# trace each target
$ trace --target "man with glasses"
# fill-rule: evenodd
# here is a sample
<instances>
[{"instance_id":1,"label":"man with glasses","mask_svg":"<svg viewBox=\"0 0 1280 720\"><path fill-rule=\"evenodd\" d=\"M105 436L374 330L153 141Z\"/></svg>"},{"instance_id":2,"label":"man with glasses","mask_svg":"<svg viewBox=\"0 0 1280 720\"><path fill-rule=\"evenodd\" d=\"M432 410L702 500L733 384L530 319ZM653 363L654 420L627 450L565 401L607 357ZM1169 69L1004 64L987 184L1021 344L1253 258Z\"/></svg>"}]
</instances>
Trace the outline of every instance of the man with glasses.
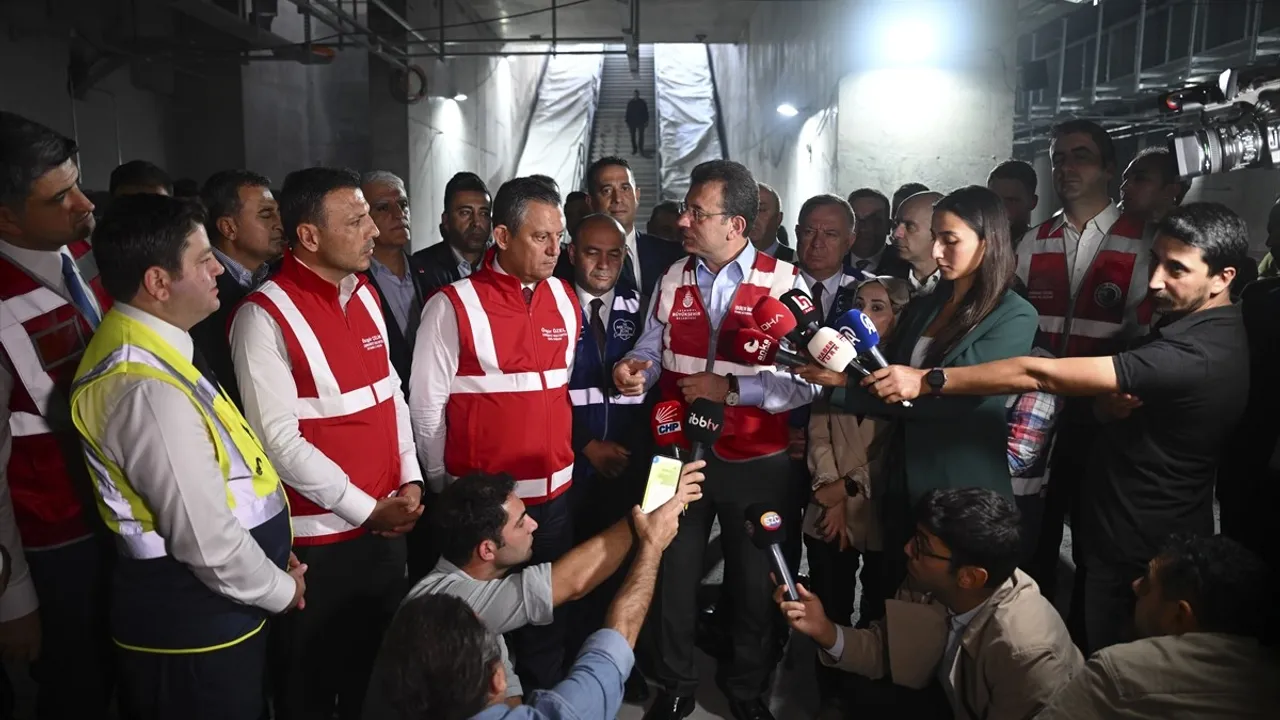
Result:
<instances>
[{"instance_id":1,"label":"man with glasses","mask_svg":"<svg viewBox=\"0 0 1280 720\"><path fill-rule=\"evenodd\" d=\"M659 595L656 675L664 690L645 718L680 719L692 712L698 683L694 651L696 591L703 575L702 561L713 518L719 518L726 559L725 592L734 597L729 619L733 641L732 661L719 674L735 719L772 720L762 700L772 663L773 640L767 556L751 546L743 522L746 507L758 502L780 509L787 500L788 456L788 411L812 402L820 390L784 371L739 363L732 351L737 330L756 326L750 311L761 298L807 288L794 266L758 251L747 239L759 206L759 188L747 167L719 159L695 167L680 219L684 249L695 256L672 265L660 276L645 328L635 348L614 366L613 379L622 395L637 396L657 384L663 399L706 400L725 405L722 433L707 457L705 499L689 507L677 537L663 562L663 586Z\"/></svg>"},{"instance_id":2,"label":"man with glasses","mask_svg":"<svg viewBox=\"0 0 1280 720\"><path fill-rule=\"evenodd\" d=\"M784 587L776 588L775 599L792 628L816 640L822 663L874 679L890 677L895 685L927 691L899 694L897 707L915 717L939 712L962 718L983 717L991 720L1032 717L1083 665L1083 658L1072 642L1060 616L1030 578L1016 567L1021 547L1018 512L1012 501L986 488L929 490L916 505L917 532L904 548L909 560L909 579L894 599L887 600L885 617L863 630L837 625L828 619L819 599L803 586L798 587L799 601L784 601ZM909 709L904 703L920 703L922 707Z\"/></svg>"}]
</instances>

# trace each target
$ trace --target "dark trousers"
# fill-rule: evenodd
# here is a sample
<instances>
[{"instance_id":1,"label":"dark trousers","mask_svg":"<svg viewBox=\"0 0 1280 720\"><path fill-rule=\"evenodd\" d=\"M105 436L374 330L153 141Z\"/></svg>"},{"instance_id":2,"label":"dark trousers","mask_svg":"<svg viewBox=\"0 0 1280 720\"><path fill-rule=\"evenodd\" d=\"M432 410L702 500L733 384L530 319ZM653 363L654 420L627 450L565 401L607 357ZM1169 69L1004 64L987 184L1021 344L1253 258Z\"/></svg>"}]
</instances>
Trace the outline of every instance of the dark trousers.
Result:
<instances>
[{"instance_id":1,"label":"dark trousers","mask_svg":"<svg viewBox=\"0 0 1280 720\"><path fill-rule=\"evenodd\" d=\"M567 623L563 608L556 608L552 624L541 626L527 626L507 634L507 643L514 660L514 666L526 694L539 689L549 689L564 678L564 655ZM529 564L554 562L572 548L573 530L569 496L567 492L552 501L527 507L528 514L537 524L533 542L533 555Z\"/></svg>"},{"instance_id":2,"label":"dark trousers","mask_svg":"<svg viewBox=\"0 0 1280 720\"><path fill-rule=\"evenodd\" d=\"M267 631L265 627L252 636L230 647L207 652L174 654L138 652L122 649L117 652L122 720L256 720L263 716L264 704L263 679L267 649ZM67 688L68 694L74 694L73 688ZM77 686L82 678L75 678Z\"/></svg>"},{"instance_id":3,"label":"dark trousers","mask_svg":"<svg viewBox=\"0 0 1280 720\"><path fill-rule=\"evenodd\" d=\"M1071 596L1071 611L1068 618L1068 627L1077 645L1085 645L1085 614L1081 612L1087 572L1082 547L1089 541L1082 523L1076 522L1084 499L1087 467L1100 426L1081 422L1060 424L1050 463L1050 476L1041 519L1039 538L1031 560L1026 565L1026 570L1039 585L1043 596L1052 600L1057 595L1058 565L1065 518L1069 514L1073 517L1072 530L1073 534L1072 555L1076 567Z\"/></svg>"},{"instance_id":4,"label":"dark trousers","mask_svg":"<svg viewBox=\"0 0 1280 720\"><path fill-rule=\"evenodd\" d=\"M1132 585L1133 581L1145 574L1146 568L1142 562L1105 561L1094 557L1085 557L1086 572L1083 588L1081 609L1086 633L1085 642L1082 646L1086 656L1110 646L1133 640L1133 622L1136 598Z\"/></svg>"},{"instance_id":5,"label":"dark trousers","mask_svg":"<svg viewBox=\"0 0 1280 720\"><path fill-rule=\"evenodd\" d=\"M54 549L27 551L26 558L39 600L42 641L40 658L31 666L31 675L37 686L37 719L44 720L71 718L87 720L106 717L114 685L113 643L110 638L108 598L115 550L109 539L96 537ZM68 688L68 678L74 678L74 688Z\"/></svg>"},{"instance_id":6,"label":"dark trousers","mask_svg":"<svg viewBox=\"0 0 1280 720\"><path fill-rule=\"evenodd\" d=\"M780 511L783 517L786 534L783 546L783 554L793 578L799 574L802 551L802 544L806 546L801 529L805 510L812 494L812 479L805 459L790 458L790 472L785 507Z\"/></svg>"},{"instance_id":7,"label":"dark trousers","mask_svg":"<svg viewBox=\"0 0 1280 720\"><path fill-rule=\"evenodd\" d=\"M644 146L646 126L628 125L633 152L633 154L644 154Z\"/></svg>"},{"instance_id":8,"label":"dark trousers","mask_svg":"<svg viewBox=\"0 0 1280 720\"><path fill-rule=\"evenodd\" d=\"M717 682L731 699L748 700L759 698L765 690L772 663L774 642L774 618L778 612L772 601L773 584L769 579L770 565L768 555L755 547L745 533L744 519L747 506L760 501L779 508L786 500L791 463L784 453L745 462L729 463L709 454L702 499L690 506L681 520L678 534L663 556L658 589L651 612L655 613L655 679L668 691L683 696L693 695L698 685L695 656L696 593L703 576L703 558L713 520L718 517L724 557L724 594L733 598L729 619L733 652L727 667L719 666Z\"/></svg>"},{"instance_id":9,"label":"dark trousers","mask_svg":"<svg viewBox=\"0 0 1280 720\"><path fill-rule=\"evenodd\" d=\"M827 542L804 535L803 541L808 553L811 590L822 602L827 617L837 625L851 626L856 594L856 576L858 572L860 553L851 547L841 552L838 542ZM825 666L815 656L814 661L819 690L824 701L843 696L848 685L847 679L850 673Z\"/></svg>"},{"instance_id":10,"label":"dark trousers","mask_svg":"<svg viewBox=\"0 0 1280 720\"><path fill-rule=\"evenodd\" d=\"M574 480L574 486L568 491L571 509L573 545L578 545L590 539L630 513L631 508L640 502L643 491L643 483L647 476L641 477L638 470L631 472L639 463L631 463L626 472L616 478L606 478L598 474ZM567 673L587 637L603 626L608 609L626 576L630 563L628 558L616 572L584 597L564 607L565 625L565 638L563 664Z\"/></svg>"},{"instance_id":11,"label":"dark trousers","mask_svg":"<svg viewBox=\"0 0 1280 720\"><path fill-rule=\"evenodd\" d=\"M436 565L440 557L440 552L434 541L432 529L427 521L432 511L435 495L428 490L424 490L422 503L426 508L420 521L405 537L407 561L407 587L411 587L428 574Z\"/></svg>"},{"instance_id":12,"label":"dark trousers","mask_svg":"<svg viewBox=\"0 0 1280 720\"><path fill-rule=\"evenodd\" d=\"M406 553L404 538L385 538L369 533L353 539L326 545L295 547L294 552L307 567L305 609L287 613L274 620L271 639L271 659L276 717L280 720L332 720L336 711L341 720L359 719L371 670L382 640L383 633L405 591Z\"/></svg>"}]
</instances>

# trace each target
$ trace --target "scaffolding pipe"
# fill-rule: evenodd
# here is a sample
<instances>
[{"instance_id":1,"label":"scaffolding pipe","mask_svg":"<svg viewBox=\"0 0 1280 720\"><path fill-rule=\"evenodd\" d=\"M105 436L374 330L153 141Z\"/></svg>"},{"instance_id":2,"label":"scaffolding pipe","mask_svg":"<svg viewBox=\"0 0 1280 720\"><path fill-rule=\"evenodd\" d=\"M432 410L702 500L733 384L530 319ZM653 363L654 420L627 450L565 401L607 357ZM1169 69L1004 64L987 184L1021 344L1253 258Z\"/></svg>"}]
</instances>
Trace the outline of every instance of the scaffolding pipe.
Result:
<instances>
[{"instance_id":1,"label":"scaffolding pipe","mask_svg":"<svg viewBox=\"0 0 1280 720\"><path fill-rule=\"evenodd\" d=\"M551 7L552 39L551 48L553 56L557 48L558 40L558 25L557 0L551 0Z\"/></svg>"},{"instance_id":2,"label":"scaffolding pipe","mask_svg":"<svg viewBox=\"0 0 1280 720\"><path fill-rule=\"evenodd\" d=\"M465 39L448 40L443 43L447 46L484 45L502 44L507 45L530 44L547 44L547 38L525 38ZM558 42L570 43L615 44L627 41L627 36L601 36L560 38ZM432 44L438 41L430 41L422 42L414 41L407 44L411 46L425 44Z\"/></svg>"},{"instance_id":3,"label":"scaffolding pipe","mask_svg":"<svg viewBox=\"0 0 1280 720\"><path fill-rule=\"evenodd\" d=\"M503 50L489 51L447 51L443 54L442 59L452 57L491 57L569 55L627 55L627 50L563 50L555 52L548 50L514 51ZM406 58L435 56L435 52L407 53Z\"/></svg>"},{"instance_id":4,"label":"scaffolding pipe","mask_svg":"<svg viewBox=\"0 0 1280 720\"><path fill-rule=\"evenodd\" d=\"M1261 33L1262 15L1262 3L1257 0L1251 0L1252 12L1252 35L1249 35L1248 18L1246 25L1246 37L1249 37L1249 48L1248 61L1250 65L1257 60L1259 37Z\"/></svg>"},{"instance_id":5,"label":"scaffolding pipe","mask_svg":"<svg viewBox=\"0 0 1280 720\"><path fill-rule=\"evenodd\" d=\"M427 37L414 28L407 20L397 12L384 0L370 0L368 1L377 7L393 21L404 29L408 35L423 43L430 43Z\"/></svg>"},{"instance_id":6,"label":"scaffolding pipe","mask_svg":"<svg viewBox=\"0 0 1280 720\"><path fill-rule=\"evenodd\" d=\"M408 63L403 59L406 55L398 48L391 47L401 55L400 58L382 49L381 36L359 23L357 19L351 16L328 0L289 0L294 4L309 18L313 15L330 27L339 32L340 39L346 36L347 30L341 23L349 23L355 31L376 40L365 39L358 34L353 34L353 41L365 48L371 53L394 65L406 67ZM333 19L317 13L311 8L313 4L332 14Z\"/></svg>"},{"instance_id":7,"label":"scaffolding pipe","mask_svg":"<svg viewBox=\"0 0 1280 720\"><path fill-rule=\"evenodd\" d=\"M1147 6L1147 0L1140 0L1139 12L1137 22L1137 34L1134 61L1134 70L1133 93L1140 93L1142 89L1142 67L1145 29Z\"/></svg>"},{"instance_id":8,"label":"scaffolding pipe","mask_svg":"<svg viewBox=\"0 0 1280 720\"><path fill-rule=\"evenodd\" d=\"M1095 35L1094 59L1090 92L1090 105L1095 104L1098 99L1098 92L1097 92L1103 33L1103 8L1101 4L1095 5L1095 10L1097 17Z\"/></svg>"},{"instance_id":9,"label":"scaffolding pipe","mask_svg":"<svg viewBox=\"0 0 1280 720\"><path fill-rule=\"evenodd\" d=\"M1065 15L1060 21L1060 42L1058 50L1059 57L1058 72L1054 105L1054 116L1057 116L1061 110L1066 56L1067 22Z\"/></svg>"}]
</instances>

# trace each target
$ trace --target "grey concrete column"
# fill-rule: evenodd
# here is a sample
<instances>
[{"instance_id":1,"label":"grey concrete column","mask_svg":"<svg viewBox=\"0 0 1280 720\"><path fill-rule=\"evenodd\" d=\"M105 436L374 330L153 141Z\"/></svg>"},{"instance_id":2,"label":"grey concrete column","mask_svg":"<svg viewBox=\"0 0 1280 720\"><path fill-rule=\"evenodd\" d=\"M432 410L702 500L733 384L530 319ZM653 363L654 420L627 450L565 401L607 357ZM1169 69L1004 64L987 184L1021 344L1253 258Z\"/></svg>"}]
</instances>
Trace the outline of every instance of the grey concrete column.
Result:
<instances>
[{"instance_id":1,"label":"grey concrete column","mask_svg":"<svg viewBox=\"0 0 1280 720\"><path fill-rule=\"evenodd\" d=\"M1015 85L1016 7L1014 0L944 0L928 1L866 0L851 7L855 32L851 33L852 70L840 82L838 95L837 186L846 192L866 185L890 193L905 182L920 182L944 192L969 184L983 184L991 167L1011 156Z\"/></svg>"},{"instance_id":2,"label":"grey concrete column","mask_svg":"<svg viewBox=\"0 0 1280 720\"><path fill-rule=\"evenodd\" d=\"M384 170L394 173L405 181L407 191L412 193L409 158L409 115L407 106L394 98L390 90L394 74L392 65L371 54L368 60L368 76L370 139L369 146L371 169ZM403 28L372 2L369 6L369 26L373 30L395 38L403 34ZM401 17L408 17L407 0L385 0L386 4Z\"/></svg>"}]
</instances>

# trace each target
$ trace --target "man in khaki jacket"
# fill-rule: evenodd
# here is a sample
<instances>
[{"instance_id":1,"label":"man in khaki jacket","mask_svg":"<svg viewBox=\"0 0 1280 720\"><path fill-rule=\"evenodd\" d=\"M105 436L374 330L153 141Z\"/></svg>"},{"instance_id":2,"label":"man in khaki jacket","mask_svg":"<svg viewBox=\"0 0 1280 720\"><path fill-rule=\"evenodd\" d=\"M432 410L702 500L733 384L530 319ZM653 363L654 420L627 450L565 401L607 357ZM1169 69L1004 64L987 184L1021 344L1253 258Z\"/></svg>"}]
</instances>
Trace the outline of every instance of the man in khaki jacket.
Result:
<instances>
[{"instance_id":1,"label":"man in khaki jacket","mask_svg":"<svg viewBox=\"0 0 1280 720\"><path fill-rule=\"evenodd\" d=\"M801 586L799 602L784 601L781 587L774 596L792 628L818 641L823 663L875 679L888 677L897 685L919 689L939 681L956 719L1015 720L1033 716L1083 665L1083 657L1073 644L1059 615L1028 576L1015 569L1020 550L1019 514L1011 500L985 488L930 490L916 507L917 533L903 550L908 554L910 579L895 599L887 600L885 617L863 631L837 625L828 620L818 599Z\"/></svg>"},{"instance_id":2,"label":"man in khaki jacket","mask_svg":"<svg viewBox=\"0 0 1280 720\"><path fill-rule=\"evenodd\" d=\"M1138 597L1134 621L1142 640L1109 647L1095 654L1080 673L1065 685L1036 720L1148 719L1177 720L1235 719L1276 717L1280 701L1280 649L1264 646L1259 640L1267 628L1268 616L1274 612L1269 570L1260 558L1229 538L1218 536L1208 538L1174 537L1149 565L1146 575L1133 583Z\"/></svg>"}]
</instances>

